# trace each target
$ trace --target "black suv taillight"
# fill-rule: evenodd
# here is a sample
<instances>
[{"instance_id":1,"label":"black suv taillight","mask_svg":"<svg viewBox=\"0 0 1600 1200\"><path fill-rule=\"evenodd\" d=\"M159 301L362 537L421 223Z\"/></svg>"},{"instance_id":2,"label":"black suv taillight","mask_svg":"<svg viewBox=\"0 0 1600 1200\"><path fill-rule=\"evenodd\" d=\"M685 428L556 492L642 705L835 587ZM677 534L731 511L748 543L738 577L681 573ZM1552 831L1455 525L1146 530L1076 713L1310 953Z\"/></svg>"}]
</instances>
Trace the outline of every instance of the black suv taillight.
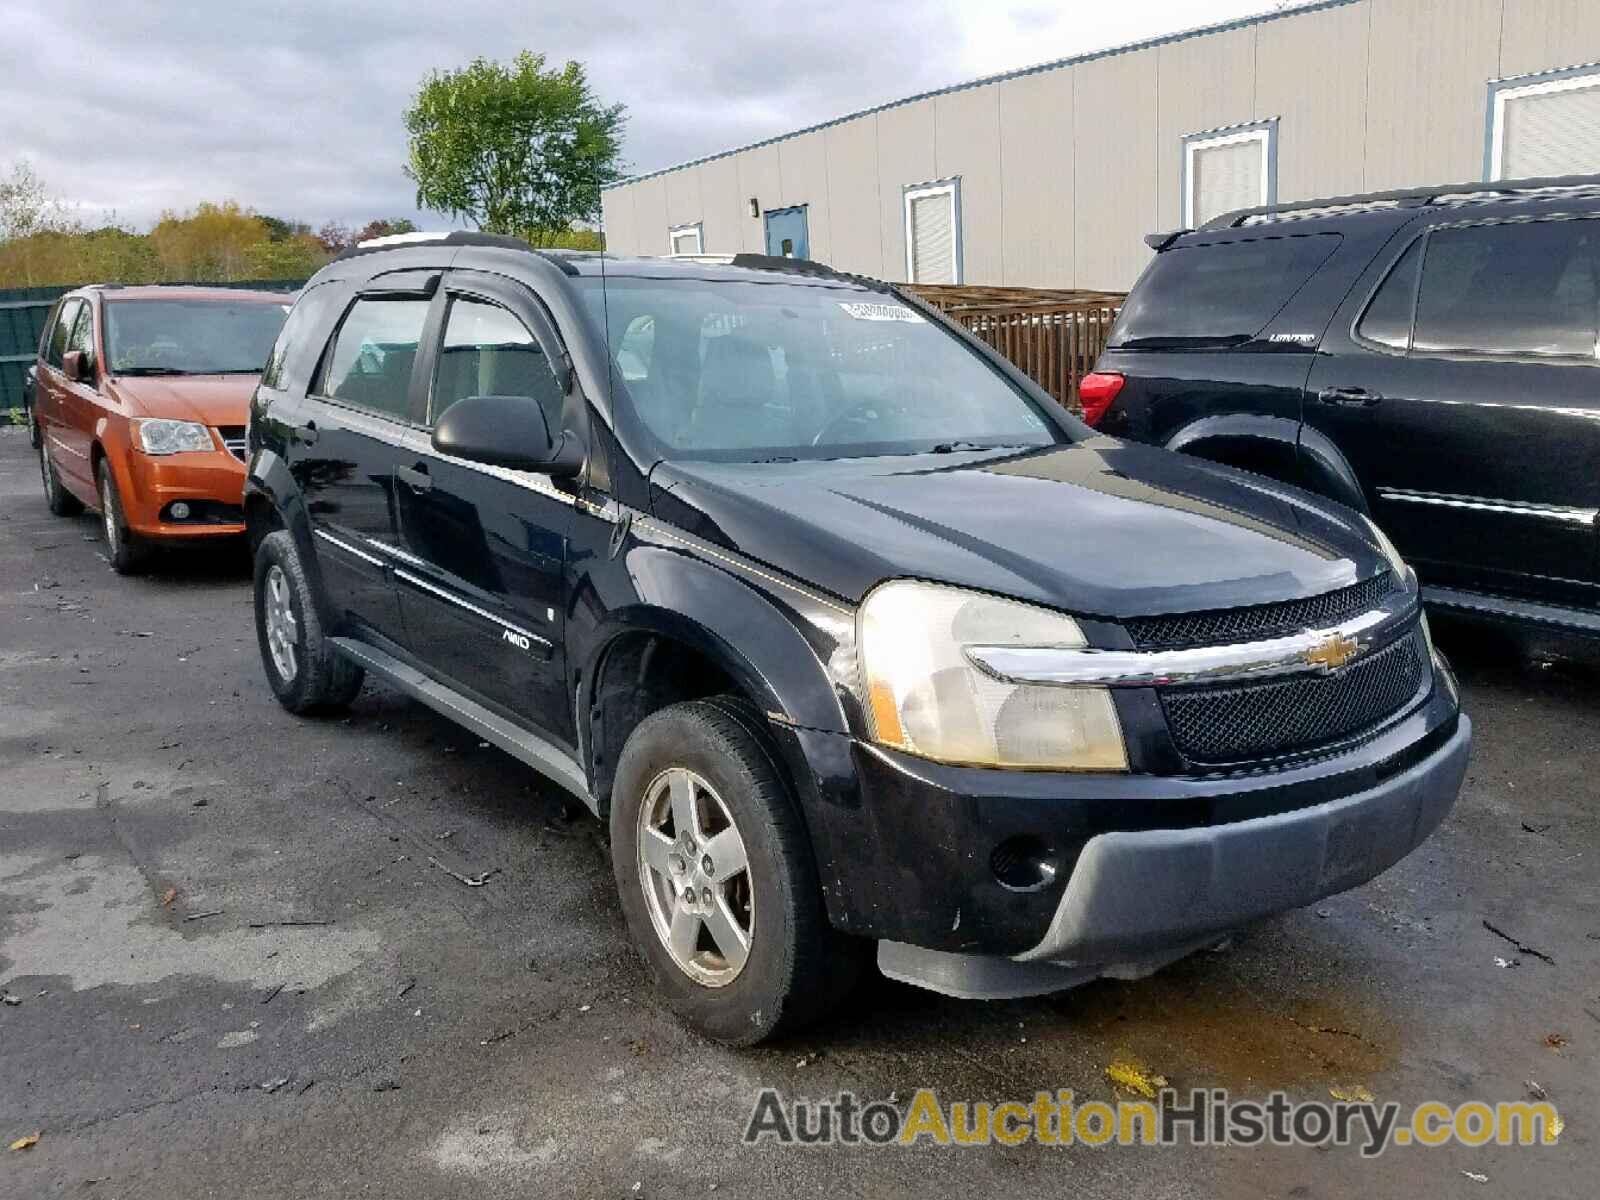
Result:
<instances>
[{"instance_id":1,"label":"black suv taillight","mask_svg":"<svg viewBox=\"0 0 1600 1200\"><path fill-rule=\"evenodd\" d=\"M1125 377L1121 373L1107 372L1091 372L1080 379L1078 392L1084 420L1091 426L1096 426L1105 414L1125 383Z\"/></svg>"}]
</instances>

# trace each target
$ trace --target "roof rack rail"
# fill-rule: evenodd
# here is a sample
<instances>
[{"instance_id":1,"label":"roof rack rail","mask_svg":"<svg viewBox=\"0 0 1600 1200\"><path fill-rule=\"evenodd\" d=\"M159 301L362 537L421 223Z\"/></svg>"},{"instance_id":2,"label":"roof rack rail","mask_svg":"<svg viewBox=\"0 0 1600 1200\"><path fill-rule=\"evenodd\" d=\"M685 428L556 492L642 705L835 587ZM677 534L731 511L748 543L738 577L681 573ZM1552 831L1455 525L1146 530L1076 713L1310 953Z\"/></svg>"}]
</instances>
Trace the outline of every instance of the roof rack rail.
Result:
<instances>
[{"instance_id":1,"label":"roof rack rail","mask_svg":"<svg viewBox=\"0 0 1600 1200\"><path fill-rule=\"evenodd\" d=\"M531 251L535 249L526 240L510 236L472 231L423 231L379 237L360 242L341 253L332 261L339 261L364 254L411 245L432 244L451 246L490 246Z\"/></svg>"},{"instance_id":2,"label":"roof rack rail","mask_svg":"<svg viewBox=\"0 0 1600 1200\"><path fill-rule=\"evenodd\" d=\"M1546 192L1588 189L1600 189L1600 175L1592 174L1491 181L1477 181L1313 199L1241 209L1219 215L1199 227L1202 232L1233 228L1249 223L1263 223L1274 220L1307 219L1314 216L1385 209L1419 207L1431 204L1481 199L1509 198Z\"/></svg>"}]
</instances>

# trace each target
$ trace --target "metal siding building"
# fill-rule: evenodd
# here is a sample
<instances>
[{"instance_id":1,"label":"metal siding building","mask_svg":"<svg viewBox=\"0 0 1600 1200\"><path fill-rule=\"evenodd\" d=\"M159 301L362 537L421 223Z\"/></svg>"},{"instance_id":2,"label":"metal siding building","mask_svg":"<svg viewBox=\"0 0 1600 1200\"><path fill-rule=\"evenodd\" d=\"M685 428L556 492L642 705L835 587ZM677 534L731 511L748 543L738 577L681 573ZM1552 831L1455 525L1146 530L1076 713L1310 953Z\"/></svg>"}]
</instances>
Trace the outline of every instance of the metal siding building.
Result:
<instances>
[{"instance_id":1,"label":"metal siding building","mask_svg":"<svg viewBox=\"0 0 1600 1200\"><path fill-rule=\"evenodd\" d=\"M794 251L844 270L896 280L908 279L907 230L923 229L920 262L972 284L1125 289L1149 258L1143 235L1181 226L1190 212L1262 197L1289 200L1489 177L1514 136L1530 141L1504 161L1566 161L1568 170L1600 171L1600 66L1600 0L1327 0L1319 4L1043 65L922 95L620 183L603 193L607 243L619 253L768 252L767 219L780 210L804 208L799 239L792 219L780 224Z\"/></svg>"}]
</instances>

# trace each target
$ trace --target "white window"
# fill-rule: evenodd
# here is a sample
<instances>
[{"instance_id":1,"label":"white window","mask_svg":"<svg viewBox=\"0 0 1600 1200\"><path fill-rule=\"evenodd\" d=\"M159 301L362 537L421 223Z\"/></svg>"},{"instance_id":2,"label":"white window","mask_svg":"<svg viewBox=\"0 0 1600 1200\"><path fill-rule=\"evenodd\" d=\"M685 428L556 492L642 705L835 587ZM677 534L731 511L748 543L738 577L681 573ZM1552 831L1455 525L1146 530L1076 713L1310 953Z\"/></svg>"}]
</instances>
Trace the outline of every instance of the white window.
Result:
<instances>
[{"instance_id":1,"label":"white window","mask_svg":"<svg viewBox=\"0 0 1600 1200\"><path fill-rule=\"evenodd\" d=\"M1211 219L1230 211L1267 205L1276 198L1276 120L1188 136L1183 139L1183 226L1196 229Z\"/></svg>"},{"instance_id":2,"label":"white window","mask_svg":"<svg viewBox=\"0 0 1600 1200\"><path fill-rule=\"evenodd\" d=\"M674 227L669 230L670 254L704 254L702 223Z\"/></svg>"},{"instance_id":3,"label":"white window","mask_svg":"<svg viewBox=\"0 0 1600 1200\"><path fill-rule=\"evenodd\" d=\"M907 280L914 283L955 284L962 282L959 179L951 179L906 188L904 194Z\"/></svg>"},{"instance_id":4,"label":"white window","mask_svg":"<svg viewBox=\"0 0 1600 1200\"><path fill-rule=\"evenodd\" d=\"M1600 64L1543 75L1538 78L1491 82L1490 136L1488 176L1489 180L1531 178L1600 172Z\"/></svg>"}]
</instances>

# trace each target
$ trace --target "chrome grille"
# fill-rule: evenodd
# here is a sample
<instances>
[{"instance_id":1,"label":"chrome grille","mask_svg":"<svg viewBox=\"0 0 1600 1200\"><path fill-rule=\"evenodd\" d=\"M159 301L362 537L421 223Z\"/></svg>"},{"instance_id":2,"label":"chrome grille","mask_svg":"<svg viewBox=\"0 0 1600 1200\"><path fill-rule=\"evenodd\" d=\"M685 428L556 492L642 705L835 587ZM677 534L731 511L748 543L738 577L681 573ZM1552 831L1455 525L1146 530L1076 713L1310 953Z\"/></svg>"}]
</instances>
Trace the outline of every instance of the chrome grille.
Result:
<instances>
[{"instance_id":1,"label":"chrome grille","mask_svg":"<svg viewBox=\"0 0 1600 1200\"><path fill-rule=\"evenodd\" d=\"M242 462L247 461L248 455L246 426L220 426L217 430L226 449L237 459Z\"/></svg>"},{"instance_id":2,"label":"chrome grille","mask_svg":"<svg viewBox=\"0 0 1600 1200\"><path fill-rule=\"evenodd\" d=\"M1224 687L1158 688L1173 740L1184 757L1199 763L1234 763L1306 751L1359 736L1399 710L1432 679L1421 626L1414 626L1409 634L1328 675L1298 675L1261 683Z\"/></svg>"},{"instance_id":3,"label":"chrome grille","mask_svg":"<svg viewBox=\"0 0 1600 1200\"><path fill-rule=\"evenodd\" d=\"M1331 625L1377 607L1397 589L1393 573L1387 571L1370 579L1332 592L1298 600L1257 606L1129 619L1122 622L1139 649L1216 645L1255 640Z\"/></svg>"}]
</instances>

